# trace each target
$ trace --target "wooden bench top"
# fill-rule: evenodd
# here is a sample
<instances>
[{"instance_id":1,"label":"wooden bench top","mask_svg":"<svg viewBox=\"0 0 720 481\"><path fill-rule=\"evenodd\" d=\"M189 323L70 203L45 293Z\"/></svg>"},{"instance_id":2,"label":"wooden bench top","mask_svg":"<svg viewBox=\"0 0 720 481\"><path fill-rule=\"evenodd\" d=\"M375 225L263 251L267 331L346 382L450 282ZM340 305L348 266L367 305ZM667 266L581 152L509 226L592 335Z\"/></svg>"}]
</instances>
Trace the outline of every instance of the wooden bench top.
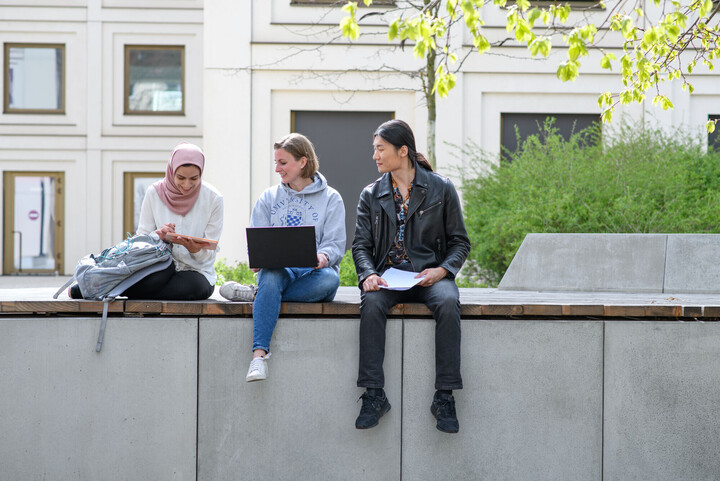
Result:
<instances>
[{"instance_id":1,"label":"wooden bench top","mask_svg":"<svg viewBox=\"0 0 720 481\"><path fill-rule=\"evenodd\" d=\"M571 319L604 318L650 318L716 320L720 318L720 296L709 294L660 294L638 293L511 291L494 289L462 288L461 293L461 310L463 318L476 318L489 317ZM230 302L220 297L217 290L210 299L203 301L148 301L120 299L110 303L109 312L114 315L141 316L170 315L177 316L215 316L252 317L252 303ZM21 289L0 289L0 315L85 315L102 313L103 302L69 299L65 293L56 300L52 300L53 288L25 288ZM348 317L359 316L360 299L359 290L354 287L341 287L334 301L327 303L283 303L281 316ZM409 303L395 306L389 315L407 317L430 317L430 311L422 304Z\"/></svg>"}]
</instances>

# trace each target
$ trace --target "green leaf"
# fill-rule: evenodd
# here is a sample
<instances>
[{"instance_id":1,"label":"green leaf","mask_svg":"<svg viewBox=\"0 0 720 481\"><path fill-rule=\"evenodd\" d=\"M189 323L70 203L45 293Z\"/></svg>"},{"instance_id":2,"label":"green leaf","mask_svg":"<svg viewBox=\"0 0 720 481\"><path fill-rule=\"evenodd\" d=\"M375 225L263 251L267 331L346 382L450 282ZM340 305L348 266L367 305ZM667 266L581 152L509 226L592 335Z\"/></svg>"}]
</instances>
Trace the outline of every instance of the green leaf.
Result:
<instances>
[{"instance_id":1,"label":"green leaf","mask_svg":"<svg viewBox=\"0 0 720 481\"><path fill-rule=\"evenodd\" d=\"M557 72L557 76L560 80L564 82L569 81L573 81L577 78L578 74L578 69L579 63L573 60L569 60L562 63L558 68Z\"/></svg>"},{"instance_id":2,"label":"green leaf","mask_svg":"<svg viewBox=\"0 0 720 481\"><path fill-rule=\"evenodd\" d=\"M530 8L531 4L529 0L517 0L517 5L520 10L524 12L525 11ZM707 1L712 1L710 0L709 0Z\"/></svg>"},{"instance_id":3,"label":"green leaf","mask_svg":"<svg viewBox=\"0 0 720 481\"><path fill-rule=\"evenodd\" d=\"M354 17L346 17L341 20L340 27L343 36L355 41L359 36L359 27Z\"/></svg>"},{"instance_id":4,"label":"green leaf","mask_svg":"<svg viewBox=\"0 0 720 481\"><path fill-rule=\"evenodd\" d=\"M528 17L528 22L531 27L534 26L535 21L542 15L542 11L537 8L534 8L529 12Z\"/></svg>"},{"instance_id":5,"label":"green leaf","mask_svg":"<svg viewBox=\"0 0 720 481\"><path fill-rule=\"evenodd\" d=\"M481 54L489 50L491 46L487 38L482 35L478 35L474 37L473 42L479 53Z\"/></svg>"},{"instance_id":6,"label":"green leaf","mask_svg":"<svg viewBox=\"0 0 720 481\"><path fill-rule=\"evenodd\" d=\"M398 36L399 28L399 19L395 19L390 25L388 28L388 32L387 36L389 41L393 41Z\"/></svg>"},{"instance_id":7,"label":"green leaf","mask_svg":"<svg viewBox=\"0 0 720 481\"><path fill-rule=\"evenodd\" d=\"M610 123L612 119L613 112L613 108L608 108L602 112L601 117L602 122L606 123Z\"/></svg>"},{"instance_id":8,"label":"green leaf","mask_svg":"<svg viewBox=\"0 0 720 481\"><path fill-rule=\"evenodd\" d=\"M716 125L715 126L716 121L714 120L709 120L705 125L708 132L708 133L712 133L715 131Z\"/></svg>"},{"instance_id":9,"label":"green leaf","mask_svg":"<svg viewBox=\"0 0 720 481\"><path fill-rule=\"evenodd\" d=\"M600 64L603 69L612 69L611 60L617 60L616 56L612 53L608 53L601 58Z\"/></svg>"}]
</instances>

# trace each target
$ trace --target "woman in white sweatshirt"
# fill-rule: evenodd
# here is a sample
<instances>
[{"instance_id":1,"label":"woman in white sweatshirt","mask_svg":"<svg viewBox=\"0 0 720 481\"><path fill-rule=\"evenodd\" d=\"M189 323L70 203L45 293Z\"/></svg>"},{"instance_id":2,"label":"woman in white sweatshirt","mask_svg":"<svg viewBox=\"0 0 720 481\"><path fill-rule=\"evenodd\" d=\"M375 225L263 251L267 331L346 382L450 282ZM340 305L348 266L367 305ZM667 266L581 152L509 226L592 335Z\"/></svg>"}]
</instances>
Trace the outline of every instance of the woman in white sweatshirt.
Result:
<instances>
[{"instance_id":1,"label":"woman in white sweatshirt","mask_svg":"<svg viewBox=\"0 0 720 481\"><path fill-rule=\"evenodd\" d=\"M270 341L280 312L281 302L329 302L334 298L339 285L339 264L343 257L346 239L345 226L345 211L343 201L339 193L327 184L326 178L318 171L318 160L311 142L301 134L294 133L286 136L274 144L275 171L280 175L281 183L264 191L254 206L251 218L251 226L282 226L315 225L317 266L313 268L260 269L258 276L258 287L253 306L253 358L246 378L247 382L267 379L267 359L270 354Z\"/></svg>"},{"instance_id":2,"label":"woman in white sweatshirt","mask_svg":"<svg viewBox=\"0 0 720 481\"><path fill-rule=\"evenodd\" d=\"M166 234L174 233L215 240L219 240L223 225L223 197L212 185L202 181L205 159L201 149L192 144L182 142L173 150L167 166L165 177L148 188L142 204L137 233L142 234L154 233L167 242ZM216 250L209 249L210 245L183 238L173 238L172 254L174 262L165 270L149 275L123 293L127 297L136 299L191 300L208 299L213 292L217 276L214 269Z\"/></svg>"}]
</instances>

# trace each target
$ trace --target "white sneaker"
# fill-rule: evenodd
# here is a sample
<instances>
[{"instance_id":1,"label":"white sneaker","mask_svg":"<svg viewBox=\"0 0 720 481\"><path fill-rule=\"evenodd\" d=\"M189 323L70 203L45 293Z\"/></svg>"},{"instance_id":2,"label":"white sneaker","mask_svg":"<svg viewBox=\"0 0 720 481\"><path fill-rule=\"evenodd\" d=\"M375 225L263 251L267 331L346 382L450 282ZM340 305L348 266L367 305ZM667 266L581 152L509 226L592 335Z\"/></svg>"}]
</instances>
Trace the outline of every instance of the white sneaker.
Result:
<instances>
[{"instance_id":1,"label":"white sneaker","mask_svg":"<svg viewBox=\"0 0 720 481\"><path fill-rule=\"evenodd\" d=\"M242 284L233 281L229 281L222 285L219 291L221 296L231 301L242 302L253 302L258 286Z\"/></svg>"},{"instance_id":2,"label":"white sneaker","mask_svg":"<svg viewBox=\"0 0 720 481\"><path fill-rule=\"evenodd\" d=\"M264 380L267 378L268 369L267 366L267 360L271 354L267 353L264 357L260 357L252 359L248 372L246 376L246 381L249 382Z\"/></svg>"}]
</instances>

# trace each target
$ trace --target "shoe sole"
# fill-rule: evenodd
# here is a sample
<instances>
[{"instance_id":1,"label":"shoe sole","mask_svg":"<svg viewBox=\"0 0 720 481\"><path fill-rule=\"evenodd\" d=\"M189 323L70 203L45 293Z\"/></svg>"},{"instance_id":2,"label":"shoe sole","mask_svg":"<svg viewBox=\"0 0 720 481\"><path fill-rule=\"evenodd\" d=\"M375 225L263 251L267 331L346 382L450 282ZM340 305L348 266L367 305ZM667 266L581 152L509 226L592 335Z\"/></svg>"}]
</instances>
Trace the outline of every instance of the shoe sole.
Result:
<instances>
[{"instance_id":1,"label":"shoe sole","mask_svg":"<svg viewBox=\"0 0 720 481\"><path fill-rule=\"evenodd\" d=\"M456 430L446 430L439 427L436 422L436 429L442 432L447 433L453 434L459 432L459 428ZM430 411L433 416L436 420L437 422L437 416L433 406L431 405Z\"/></svg>"},{"instance_id":2,"label":"shoe sole","mask_svg":"<svg viewBox=\"0 0 720 481\"><path fill-rule=\"evenodd\" d=\"M391 408L391 406L388 402L387 409L381 410L379 417L377 422L371 425L367 426L361 426L355 425L356 429L369 429L374 427L378 425L379 423L380 418L386 414Z\"/></svg>"}]
</instances>

